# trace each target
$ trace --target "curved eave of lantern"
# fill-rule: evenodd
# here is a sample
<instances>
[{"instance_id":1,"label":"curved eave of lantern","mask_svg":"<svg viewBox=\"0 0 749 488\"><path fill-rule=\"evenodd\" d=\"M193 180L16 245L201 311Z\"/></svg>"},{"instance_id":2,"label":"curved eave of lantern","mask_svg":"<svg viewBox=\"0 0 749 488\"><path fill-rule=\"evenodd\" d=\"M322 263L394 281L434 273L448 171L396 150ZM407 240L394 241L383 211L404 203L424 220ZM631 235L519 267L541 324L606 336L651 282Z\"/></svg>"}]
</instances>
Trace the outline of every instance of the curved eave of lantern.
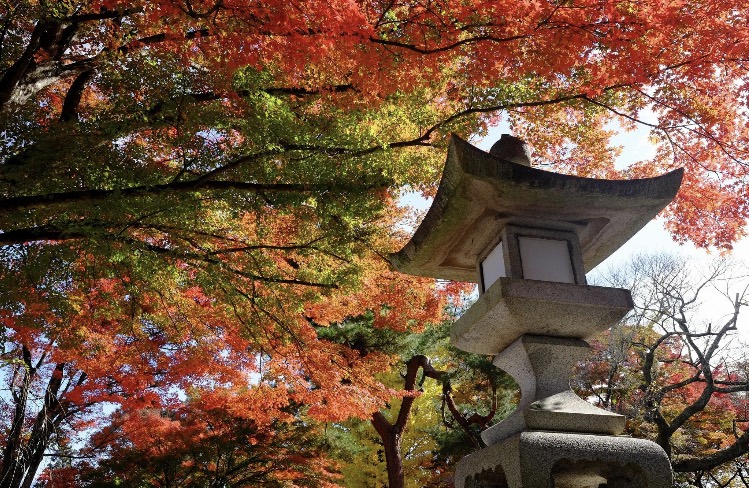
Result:
<instances>
[{"instance_id":1,"label":"curved eave of lantern","mask_svg":"<svg viewBox=\"0 0 749 488\"><path fill-rule=\"evenodd\" d=\"M501 230L506 224L575 232L579 238L585 271L589 271L613 253L671 202L679 188L683 174L682 168L654 178L627 180L596 179L560 174L526 166L498 158L453 135L449 145L447 160L436 196L424 219L409 242L398 252L389 256L395 268L404 273L457 281L476 282L478 277L476 267L479 260L489 247L495 245Z\"/></svg>"}]
</instances>

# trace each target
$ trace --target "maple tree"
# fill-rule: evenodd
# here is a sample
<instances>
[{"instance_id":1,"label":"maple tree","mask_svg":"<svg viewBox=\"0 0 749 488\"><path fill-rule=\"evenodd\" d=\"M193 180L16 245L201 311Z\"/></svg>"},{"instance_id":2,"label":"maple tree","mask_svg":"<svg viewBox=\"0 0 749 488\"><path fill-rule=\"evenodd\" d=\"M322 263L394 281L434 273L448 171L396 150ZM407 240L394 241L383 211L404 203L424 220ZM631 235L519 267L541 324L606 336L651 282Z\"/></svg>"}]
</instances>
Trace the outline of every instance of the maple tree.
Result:
<instances>
[{"instance_id":1,"label":"maple tree","mask_svg":"<svg viewBox=\"0 0 749 488\"><path fill-rule=\"evenodd\" d=\"M485 447L476 429L489 427L497 409L497 384L492 382L492 396L491 406L486 414L476 412L469 416L459 410L453 397L453 391L448 372L436 370L431 363L430 359L423 355L414 355L405 363L406 369L403 388L405 393L391 421L382 411L377 411L372 414L371 422L381 440L387 471L389 488L405 488L405 475L401 445L404 431L407 427L412 408L418 392L416 388L422 386L427 377L442 383L442 395L443 421L448 422L444 409L447 407L450 417L466 432L469 442L465 443L475 447ZM422 375L421 380L417 381L420 370Z\"/></svg>"},{"instance_id":2,"label":"maple tree","mask_svg":"<svg viewBox=\"0 0 749 488\"><path fill-rule=\"evenodd\" d=\"M180 411L165 412L158 409L150 409L116 415L108 426L91 438L90 443L82 452L95 451L101 460L97 463L81 459L46 468L40 478L46 487L157 486L167 488L185 486L220 486L227 487L258 486L281 487L290 485L304 487L326 487L339 486L335 463L328 459L314 423L298 421L291 423L275 421L269 428L258 426L248 418L232 418L231 412L198 399L187 402Z\"/></svg>"},{"instance_id":3,"label":"maple tree","mask_svg":"<svg viewBox=\"0 0 749 488\"><path fill-rule=\"evenodd\" d=\"M387 326L392 321L405 327L419 328L418 320L441 314L441 302L427 280L395 280L392 287L385 286L390 270L380 270L356 292L350 289L326 298L326 315L315 309L321 301L310 304L309 311L286 311L278 306L271 308L261 295L240 305L235 294L206 297L192 280L175 280L171 270L149 271L150 280L162 286L155 288L121 274L111 279L80 280L64 285L45 270L39 283L31 275L23 296L3 305L9 308L35 306L4 317L6 333L3 373L8 395L3 398L4 441L1 486L29 486L51 442L70 444L69 436L106 427L106 417L101 415L102 402L118 404L123 411L131 413L130 422L149 420L136 412L155 409L181 410L185 408L178 392L186 392L199 399L202 410L223 410L261 430L278 430L277 424L297 422L300 417L287 411L291 404L309 405L303 415L324 420L341 420L353 415L365 416L396 392L382 385L374 375L387 370L390 360L387 354L375 351L363 356L349 346L320 339L309 322L314 317L331 319L368 303L381 320L373 320L374 326ZM86 274L98 263L94 260L84 264ZM277 290L268 303L275 304L281 293ZM33 293L43 294L43 299L33 300ZM8 274L7 279L23 278L17 274ZM251 308L239 314L240 306ZM263 325L261 319L276 319ZM298 304L304 297L292 297Z\"/></svg>"},{"instance_id":4,"label":"maple tree","mask_svg":"<svg viewBox=\"0 0 749 488\"><path fill-rule=\"evenodd\" d=\"M749 412L747 363L740 346L735 347L739 313L746 304L746 289L731 273L731 267L724 261L716 263L704 273L697 273L684 261L669 255L640 256L624 273L614 275L612 285L632 287L636 305L634 314L594 345L595 355L581 367L578 377L581 397L596 398L599 405L628 416L627 430L635 436L650 438L662 446L670 458L679 486L747 486L749 475L746 470L749 448ZM723 316L717 304L722 297L726 306Z\"/></svg>"},{"instance_id":5,"label":"maple tree","mask_svg":"<svg viewBox=\"0 0 749 488\"><path fill-rule=\"evenodd\" d=\"M122 0L0 0L0 313L4 343L1 366L4 378L1 486L28 486L54 436L96 427L102 416L94 412L105 398L133 412L179 401L174 390L197 388L247 395L245 417L284 419L280 406L291 401L311 405L307 415L322 418L367 417L395 392L374 378L391 365L384 353L361 355L347 345L318 339L315 328L370 310L376 326L412 329L441 316L440 292L427 281L392 274L380 258L403 242L395 201L407 189L433 193L448 133L479 134L502 116L533 145L538 163L590 176L635 177L682 165L687 168L684 188L666 214L674 234L702 245L728 246L742 234L747 211L745 186L747 7L726 0L618 2L368 1ZM610 122L649 126L660 147L655 159L617 171ZM245 391L250 376L262 373L265 383Z\"/></svg>"}]
</instances>

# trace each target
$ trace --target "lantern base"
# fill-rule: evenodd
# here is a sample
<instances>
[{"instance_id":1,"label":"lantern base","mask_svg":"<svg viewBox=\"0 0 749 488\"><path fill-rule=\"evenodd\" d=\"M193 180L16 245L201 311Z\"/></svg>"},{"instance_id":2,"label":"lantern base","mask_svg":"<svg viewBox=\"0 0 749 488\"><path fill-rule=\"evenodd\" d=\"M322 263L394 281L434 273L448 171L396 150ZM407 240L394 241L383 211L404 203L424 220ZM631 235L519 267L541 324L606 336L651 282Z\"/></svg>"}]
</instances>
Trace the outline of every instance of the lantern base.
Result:
<instances>
[{"instance_id":1,"label":"lantern base","mask_svg":"<svg viewBox=\"0 0 749 488\"><path fill-rule=\"evenodd\" d=\"M527 431L471 454L462 459L456 467L455 488L549 488L596 488L603 483L609 488L671 488L672 474L668 457L661 447L651 441L627 437L553 432Z\"/></svg>"}]
</instances>

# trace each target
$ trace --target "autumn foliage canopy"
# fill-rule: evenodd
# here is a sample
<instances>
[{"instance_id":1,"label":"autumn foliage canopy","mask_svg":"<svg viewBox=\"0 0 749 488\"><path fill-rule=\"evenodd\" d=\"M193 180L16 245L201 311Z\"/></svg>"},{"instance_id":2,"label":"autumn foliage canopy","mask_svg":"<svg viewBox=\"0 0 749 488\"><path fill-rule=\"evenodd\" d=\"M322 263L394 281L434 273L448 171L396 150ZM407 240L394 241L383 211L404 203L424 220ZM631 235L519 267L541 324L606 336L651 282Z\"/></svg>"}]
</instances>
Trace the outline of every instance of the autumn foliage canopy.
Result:
<instances>
[{"instance_id":1,"label":"autumn foliage canopy","mask_svg":"<svg viewBox=\"0 0 749 488\"><path fill-rule=\"evenodd\" d=\"M307 416L321 421L368 415L396 393L376 379L392 362L390 355L320 338L318 330L357 316L378 327L410 332L440 318L448 288L393 273L384 257L403 243L409 231L396 201L405 190L433 193L443 162L446 137L452 131L468 137L503 119L534 147L535 163L578 174L611 178L649 176L681 165L687 169L683 190L665 214L674 236L705 246L728 247L743 234L749 199L746 188L749 7L729 0L663 1L433 1L61 0L1 0L0 13L0 326L4 343L0 365L3 374L0 488L30 482L52 442L62 450L73 434L112 427L99 409L105 402L125 412L182 411L190 401L199 412L219 407L235 419L252 419L254 429ZM616 130L638 126L650 129L657 155L623 169L613 164L620 149L608 143ZM198 425L191 413L184 425Z\"/></svg>"}]
</instances>

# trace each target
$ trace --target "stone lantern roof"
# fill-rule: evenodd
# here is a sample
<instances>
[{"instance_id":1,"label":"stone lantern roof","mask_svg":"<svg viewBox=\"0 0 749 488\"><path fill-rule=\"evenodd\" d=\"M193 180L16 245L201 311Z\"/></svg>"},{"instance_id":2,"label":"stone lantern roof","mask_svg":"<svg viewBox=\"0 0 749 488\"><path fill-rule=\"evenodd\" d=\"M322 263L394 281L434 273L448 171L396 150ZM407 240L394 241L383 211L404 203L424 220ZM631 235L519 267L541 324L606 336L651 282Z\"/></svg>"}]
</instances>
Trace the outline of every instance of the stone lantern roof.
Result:
<instances>
[{"instance_id":1,"label":"stone lantern roof","mask_svg":"<svg viewBox=\"0 0 749 488\"><path fill-rule=\"evenodd\" d=\"M446 164L434 202L410 241L398 252L391 255L391 261L398 270L405 273L458 281L477 282L477 262L507 224L574 232L579 240L585 271L589 271L618 249L672 200L678 190L683 174L682 168L654 178L630 180L595 179L555 173L530 167L525 146L519 139L505 135L488 153L453 135L450 141Z\"/></svg>"}]
</instances>

